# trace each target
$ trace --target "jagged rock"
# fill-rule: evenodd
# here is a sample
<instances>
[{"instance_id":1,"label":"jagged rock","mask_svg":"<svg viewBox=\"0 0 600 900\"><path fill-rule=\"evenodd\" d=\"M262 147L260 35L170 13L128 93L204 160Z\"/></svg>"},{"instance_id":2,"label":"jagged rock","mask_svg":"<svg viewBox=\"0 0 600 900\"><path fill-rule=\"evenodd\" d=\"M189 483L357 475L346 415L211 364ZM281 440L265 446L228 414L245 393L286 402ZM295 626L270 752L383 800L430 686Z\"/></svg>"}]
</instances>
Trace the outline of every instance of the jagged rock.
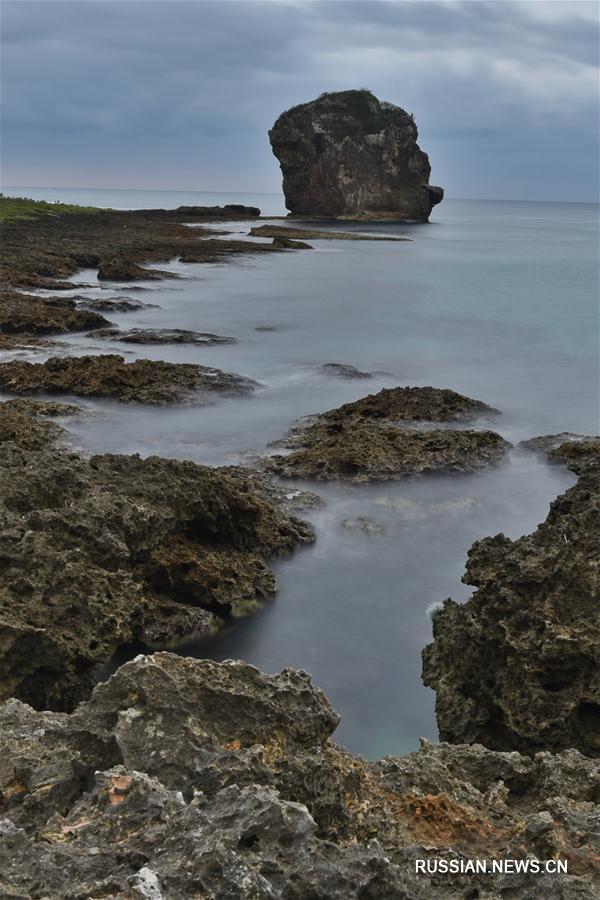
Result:
<instances>
[{"instance_id":1,"label":"jagged rock","mask_svg":"<svg viewBox=\"0 0 600 900\"><path fill-rule=\"evenodd\" d=\"M24 334L37 335L64 333L111 325L105 317L94 312L76 309L73 301L61 298L50 298L46 299L14 291L2 291L0 295L0 333L4 335L20 335Z\"/></svg>"},{"instance_id":2,"label":"jagged rock","mask_svg":"<svg viewBox=\"0 0 600 900\"><path fill-rule=\"evenodd\" d=\"M305 673L288 670L270 677L242 662L215 663L162 653L129 662L70 715L36 711L14 699L0 707L0 895L17 898L123 897L290 900L454 900L458 897L538 897L590 900L596 895L599 845L594 799L600 788L599 766L575 751L530 757L466 746L422 744L420 751L371 763L347 753L330 739L339 718ZM570 874L489 876L468 873L439 877L415 873L415 859L467 860L525 857L568 859Z\"/></svg>"},{"instance_id":3,"label":"jagged rock","mask_svg":"<svg viewBox=\"0 0 600 900\"><path fill-rule=\"evenodd\" d=\"M433 206L442 200L443 188L429 186L430 166L428 156L417 145L418 130L412 115L391 103L381 102L368 90L350 90L323 94L317 99L292 108L280 116L269 133L272 149L280 164L287 207L293 215L332 218L380 218L427 221Z\"/></svg>"},{"instance_id":4,"label":"jagged rock","mask_svg":"<svg viewBox=\"0 0 600 900\"><path fill-rule=\"evenodd\" d=\"M194 392L233 394L247 393L256 387L256 383L247 378L205 366L141 359L128 363L119 355L107 354L94 356L52 358L43 363L16 361L0 363L0 389L16 394L64 393L82 396L112 397L123 402L163 403L190 398Z\"/></svg>"},{"instance_id":5,"label":"jagged rock","mask_svg":"<svg viewBox=\"0 0 600 900\"><path fill-rule=\"evenodd\" d=\"M22 449L29 450L38 450L50 445L63 433L64 429L56 423L47 419L55 417L79 415L81 411L78 407L69 404L21 399L16 399L0 403L0 443L12 442Z\"/></svg>"},{"instance_id":6,"label":"jagged rock","mask_svg":"<svg viewBox=\"0 0 600 900\"><path fill-rule=\"evenodd\" d=\"M464 582L478 588L463 606L448 599L434 620L434 640L423 653L423 680L437 692L436 712L441 738L454 742L477 741L496 749L515 749L529 753L542 749L557 750L574 747L590 756L600 756L600 612L598 601L600 510L600 441L565 443L549 455L567 463L580 477L578 482L552 503L547 519L533 533L513 541L501 534L478 541L470 549Z\"/></svg>"},{"instance_id":7,"label":"jagged rock","mask_svg":"<svg viewBox=\"0 0 600 900\"><path fill-rule=\"evenodd\" d=\"M107 661L118 645L137 639L155 644L214 633L227 619L252 611L262 599L275 595L275 579L265 559L290 553L298 543L312 539L312 530L273 501L262 498L240 472L213 469L191 463L150 457L104 455L85 459L66 451L45 449L34 453L20 448L49 444L55 435L30 430L24 437L8 433L0 447L0 544L3 550L0 571L0 697L17 696L36 705L65 709L91 689L94 667Z\"/></svg>"},{"instance_id":8,"label":"jagged rock","mask_svg":"<svg viewBox=\"0 0 600 900\"><path fill-rule=\"evenodd\" d=\"M210 346L218 344L228 344L237 343L236 338L209 333L199 332L183 329L169 329L165 328L153 329L135 328L123 331L117 328L104 328L89 332L87 337L117 340L123 343L148 344L194 344L204 346Z\"/></svg>"},{"instance_id":9,"label":"jagged rock","mask_svg":"<svg viewBox=\"0 0 600 900\"><path fill-rule=\"evenodd\" d=\"M409 422L463 422L484 416L497 415L498 411L481 402L449 390L407 387L386 389L299 423L278 445L293 450L287 455L275 455L265 458L264 464L267 469L285 477L300 477L321 480L341 479L356 482L393 479L435 471L456 472L472 471L498 463L511 445L495 432L457 429L418 430L397 424Z\"/></svg>"},{"instance_id":10,"label":"jagged rock","mask_svg":"<svg viewBox=\"0 0 600 900\"><path fill-rule=\"evenodd\" d=\"M286 239L300 239L305 238L325 240L375 241L384 241L405 242L411 240L403 237L366 234L355 232L345 232L337 230L320 230L301 228L293 228L286 226L263 225L254 227L250 230L249 235L257 237L272 237L274 246L276 241ZM309 244L303 246L310 248Z\"/></svg>"}]
</instances>

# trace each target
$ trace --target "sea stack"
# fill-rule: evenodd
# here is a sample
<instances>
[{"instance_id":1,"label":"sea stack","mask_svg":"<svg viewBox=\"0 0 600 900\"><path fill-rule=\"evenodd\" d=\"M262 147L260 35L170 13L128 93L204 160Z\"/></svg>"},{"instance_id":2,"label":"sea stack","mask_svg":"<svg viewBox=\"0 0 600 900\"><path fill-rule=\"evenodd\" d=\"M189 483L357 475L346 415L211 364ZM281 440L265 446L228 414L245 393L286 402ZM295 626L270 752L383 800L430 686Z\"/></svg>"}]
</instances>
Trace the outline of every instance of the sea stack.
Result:
<instances>
[{"instance_id":1,"label":"sea stack","mask_svg":"<svg viewBox=\"0 0 600 900\"><path fill-rule=\"evenodd\" d=\"M283 176L283 189L288 210L294 216L346 219L381 219L427 221L433 207L443 199L443 188L428 185L431 169L428 156L417 144L418 131L413 116L395 104L379 101L370 91L362 89L323 94L315 100L294 107L281 114L268 134L273 152L279 161Z\"/></svg>"}]
</instances>

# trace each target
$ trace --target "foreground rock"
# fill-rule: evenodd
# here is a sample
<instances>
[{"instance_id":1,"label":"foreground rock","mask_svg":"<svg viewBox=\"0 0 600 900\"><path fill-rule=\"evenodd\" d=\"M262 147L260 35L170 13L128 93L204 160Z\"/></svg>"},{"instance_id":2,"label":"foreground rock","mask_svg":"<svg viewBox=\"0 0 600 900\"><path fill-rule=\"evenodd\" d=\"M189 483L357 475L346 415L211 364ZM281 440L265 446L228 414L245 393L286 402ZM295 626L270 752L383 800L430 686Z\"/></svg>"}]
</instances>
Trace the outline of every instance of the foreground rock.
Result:
<instances>
[{"instance_id":1,"label":"foreground rock","mask_svg":"<svg viewBox=\"0 0 600 900\"><path fill-rule=\"evenodd\" d=\"M244 377L208 367L191 364L179 364L143 359L128 363L120 355L104 355L61 358L53 358L43 363L31 363L23 361L0 362L0 389L16 394L61 393L94 397L111 397L123 402L162 403L185 400L197 392L225 394L244 394L255 388L256 383Z\"/></svg>"},{"instance_id":2,"label":"foreground rock","mask_svg":"<svg viewBox=\"0 0 600 900\"><path fill-rule=\"evenodd\" d=\"M0 895L10 897L97 897L295 900L454 900L460 897L538 897L592 900L597 883L599 842L592 801L600 788L598 768L575 751L529 757L472 747L423 744L420 750L402 758L369 763L344 751L330 739L339 718L305 673L288 670L271 677L244 663L185 659L162 653L126 664L70 715L36 711L13 699L0 706ZM466 862L478 858L523 858L527 854L569 861L569 875L478 875L471 873L435 877L415 874L415 860L431 858Z\"/></svg>"},{"instance_id":3,"label":"foreground rock","mask_svg":"<svg viewBox=\"0 0 600 900\"><path fill-rule=\"evenodd\" d=\"M59 298L50 298L46 299L13 291L2 291L0 295L0 335L43 335L64 333L102 327L111 324L103 316L95 312L77 309L74 300Z\"/></svg>"},{"instance_id":4,"label":"foreground rock","mask_svg":"<svg viewBox=\"0 0 600 900\"><path fill-rule=\"evenodd\" d=\"M98 329L88 333L87 337L116 340L122 343L147 344L194 344L202 346L210 346L218 344L231 344L237 342L235 338L209 333L199 332L183 329L151 329L135 328L123 331L117 328L107 328L105 329Z\"/></svg>"},{"instance_id":5,"label":"foreground rock","mask_svg":"<svg viewBox=\"0 0 600 900\"><path fill-rule=\"evenodd\" d=\"M434 641L423 653L423 679L437 691L437 717L441 738L455 742L477 741L496 749L516 749L529 753L542 749L557 750L574 747L589 756L600 756L600 610L598 599L600 512L600 440L566 443L551 452L551 459L566 461L580 480L551 504L549 515L536 531L513 542L502 534L480 540L471 547L464 581L478 588L464 606L448 600L434 620Z\"/></svg>"},{"instance_id":6,"label":"foreground rock","mask_svg":"<svg viewBox=\"0 0 600 900\"><path fill-rule=\"evenodd\" d=\"M293 429L280 444L293 451L287 455L275 455L264 459L266 468L282 476L310 478L321 480L341 479L355 482L393 479L430 472L469 472L497 464L506 453L510 445L496 432L449 428L428 430L399 426L402 422L463 422L484 416L496 415L497 411L483 403L450 391L426 387L384 389L378 393L319 415Z\"/></svg>"},{"instance_id":7,"label":"foreground rock","mask_svg":"<svg viewBox=\"0 0 600 900\"><path fill-rule=\"evenodd\" d=\"M64 450L44 449L59 432L42 418L27 429L17 406L3 405L0 412L0 524L1 567L0 572L0 699L14 695L36 706L66 709L90 691L96 665L106 662L119 645L134 640L160 644L214 633L226 620L254 609L258 602L275 594L275 579L265 560L291 552L297 544L312 539L312 530L262 494L248 475L173 460L107 455L85 459ZM52 409L41 407L39 412L65 414L63 405Z\"/></svg>"},{"instance_id":8,"label":"foreground rock","mask_svg":"<svg viewBox=\"0 0 600 900\"><path fill-rule=\"evenodd\" d=\"M359 233L337 231L333 230L321 230L298 228L293 228L282 226L263 225L254 227L250 230L249 235L260 237L272 237L274 241L285 239L301 239L305 238L312 239L366 241L389 241L404 242L410 240L407 238L377 235L367 235ZM306 243L305 247L310 248Z\"/></svg>"},{"instance_id":9,"label":"foreground rock","mask_svg":"<svg viewBox=\"0 0 600 900\"><path fill-rule=\"evenodd\" d=\"M332 218L380 218L427 221L433 206L442 200L443 189L429 185L430 167L428 156L417 145L418 130L412 115L391 103L381 102L367 89L323 94L317 99L292 108L280 116L269 133L272 149L280 164L287 207L293 215Z\"/></svg>"}]
</instances>

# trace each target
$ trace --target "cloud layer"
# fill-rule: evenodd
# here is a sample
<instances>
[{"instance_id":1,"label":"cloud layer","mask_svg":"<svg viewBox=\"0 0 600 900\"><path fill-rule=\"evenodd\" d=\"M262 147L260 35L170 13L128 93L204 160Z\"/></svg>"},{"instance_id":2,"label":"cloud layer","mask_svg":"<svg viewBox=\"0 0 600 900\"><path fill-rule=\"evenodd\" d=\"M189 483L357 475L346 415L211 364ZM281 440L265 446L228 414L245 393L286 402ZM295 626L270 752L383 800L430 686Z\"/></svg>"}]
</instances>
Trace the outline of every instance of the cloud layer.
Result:
<instances>
[{"instance_id":1,"label":"cloud layer","mask_svg":"<svg viewBox=\"0 0 600 900\"><path fill-rule=\"evenodd\" d=\"M423 147L430 155L434 177L452 196L579 200L597 200L598 104L598 5L574 0L404 2L376 0L134 0L3 0L2 121L3 183L8 184L254 191L279 189L279 170L268 145L267 130L282 110L326 91L364 86L415 113Z\"/></svg>"}]
</instances>

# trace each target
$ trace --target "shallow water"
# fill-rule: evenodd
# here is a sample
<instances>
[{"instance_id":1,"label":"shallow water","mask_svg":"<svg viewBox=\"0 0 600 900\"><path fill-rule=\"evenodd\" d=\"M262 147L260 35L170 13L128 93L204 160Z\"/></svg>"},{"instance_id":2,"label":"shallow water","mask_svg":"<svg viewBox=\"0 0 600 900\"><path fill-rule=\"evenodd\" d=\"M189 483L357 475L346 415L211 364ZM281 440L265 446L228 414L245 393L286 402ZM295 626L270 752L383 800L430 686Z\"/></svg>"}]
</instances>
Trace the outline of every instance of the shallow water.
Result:
<instances>
[{"instance_id":1,"label":"shallow water","mask_svg":"<svg viewBox=\"0 0 600 900\"><path fill-rule=\"evenodd\" d=\"M431 225L360 225L360 230L409 236L411 243L314 241L315 250L247 258L222 265L171 265L185 280L147 283L148 290L131 293L131 287L94 288L105 297L128 293L162 308L108 316L120 325L189 328L234 336L240 343L207 348L171 346L137 347L76 336L68 339L69 351L104 352L203 363L250 376L262 384L254 396L220 401L214 405L162 408L126 407L107 402L90 403L97 415L72 424L75 443L86 450L156 453L216 464L250 462L300 416L327 409L387 386L405 384L449 387L497 406L504 414L490 425L512 442L555 431L598 431L598 282L596 240L597 208L591 205L446 201L435 210ZM253 617L237 622L212 642L182 647L181 652L216 658L241 657L270 672L291 664L309 670L344 718L336 736L346 745L369 756L413 750L420 735L434 738L433 693L420 684L420 650L432 636L428 610L447 596L465 600L471 590L460 582L468 548L475 539L501 531L514 538L533 529L546 515L549 501L575 480L569 472L525 451L514 450L505 465L486 473L369 485L311 485L326 501L324 508L307 513L317 528L317 543L276 564L279 598ZM329 362L349 363L379 375L367 380L347 381L320 374L317 366ZM261 205L258 196L202 199L185 195L167 204L158 194L134 205L154 206L237 201ZM341 521L368 515L383 533L367 534L340 526ZM269 194L268 213L279 214L278 200ZM75 281L94 282L95 272L80 272ZM246 235L249 225L237 222L228 228ZM111 203L88 193L79 202Z\"/></svg>"}]
</instances>

